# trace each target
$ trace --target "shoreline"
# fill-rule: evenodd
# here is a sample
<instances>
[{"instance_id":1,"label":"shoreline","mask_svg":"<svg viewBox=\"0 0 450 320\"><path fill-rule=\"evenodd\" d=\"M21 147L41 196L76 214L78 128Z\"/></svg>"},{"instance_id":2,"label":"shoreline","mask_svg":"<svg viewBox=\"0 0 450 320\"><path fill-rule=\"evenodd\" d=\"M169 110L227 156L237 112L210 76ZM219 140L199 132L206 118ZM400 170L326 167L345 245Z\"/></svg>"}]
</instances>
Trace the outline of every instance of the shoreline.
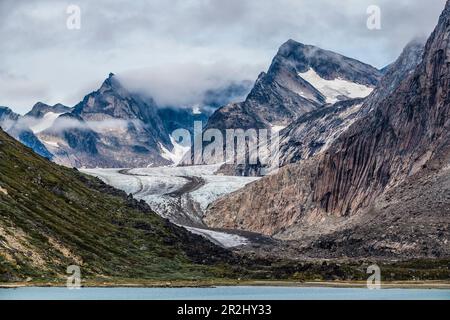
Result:
<instances>
[{"instance_id":1,"label":"shoreline","mask_svg":"<svg viewBox=\"0 0 450 320\"><path fill-rule=\"evenodd\" d=\"M237 287L241 286L264 287L297 287L350 288L366 288L366 281L307 281L303 282L283 281L273 281L255 280L253 281L167 281L148 281L134 282L130 281L118 282L113 282L87 281L82 284L82 288L207 288L233 286ZM390 282L381 282L381 289L435 289L450 290L450 281L392 281ZM16 282L12 283L0 283L0 289L13 289L31 287L42 288L57 287L64 288L66 283L38 282Z\"/></svg>"}]
</instances>

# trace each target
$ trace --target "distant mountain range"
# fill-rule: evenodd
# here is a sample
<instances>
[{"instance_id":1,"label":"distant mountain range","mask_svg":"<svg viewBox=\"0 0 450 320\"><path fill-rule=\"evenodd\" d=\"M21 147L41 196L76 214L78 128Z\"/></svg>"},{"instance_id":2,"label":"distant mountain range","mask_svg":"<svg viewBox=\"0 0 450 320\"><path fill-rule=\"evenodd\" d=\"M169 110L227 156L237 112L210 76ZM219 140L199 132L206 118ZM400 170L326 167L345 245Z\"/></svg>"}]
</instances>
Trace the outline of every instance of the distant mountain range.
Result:
<instances>
[{"instance_id":1,"label":"distant mountain range","mask_svg":"<svg viewBox=\"0 0 450 320\"><path fill-rule=\"evenodd\" d=\"M193 133L193 121L202 121L205 131L209 129L220 129L224 134L226 129L251 129L263 128L280 132L279 166L305 159L326 150L336 138L354 122L369 111L381 99L396 88L404 75L417 66L423 45L420 41L414 41L408 45L398 61L388 66L382 71L358 61L327 50L289 40L280 47L267 72L262 72L250 90L250 82L234 83L225 88L206 91L202 106L187 108L158 106L152 98L131 92L111 73L99 89L85 96L83 100L72 108L59 104L52 106L39 102L23 117L4 107L0 107L0 123L6 131L39 154L58 163L73 167L143 167L189 163L189 154L183 155L187 149L179 145L170 135L175 129L184 128ZM259 165L224 165L219 172L234 175L259 175L263 166ZM220 105L250 91L243 102ZM373 91L381 79L380 85Z\"/></svg>"},{"instance_id":2,"label":"distant mountain range","mask_svg":"<svg viewBox=\"0 0 450 320\"><path fill-rule=\"evenodd\" d=\"M205 124L210 114L221 105L246 93L249 89L249 82L233 83L223 88L206 90L202 105L189 108L176 106L158 106L151 97L145 97L140 94L129 92L111 73L99 89L87 95L82 101L72 108L59 104L52 106L40 102L33 106L32 110L23 116L16 114L6 107L0 107L0 124L7 132L39 154L60 164L73 167L142 167L176 164L184 151L169 135L176 129L184 128L192 132L194 121L201 121Z\"/></svg>"},{"instance_id":3,"label":"distant mountain range","mask_svg":"<svg viewBox=\"0 0 450 320\"><path fill-rule=\"evenodd\" d=\"M315 47L289 40L281 46L268 71L261 73L251 89L251 82L232 83L227 87L206 91L201 106L182 108L175 106L158 106L152 98L131 92L111 73L99 89L85 96L83 100L72 108L59 104L52 106L39 102L23 118L6 108L2 113L0 123L5 130L41 155L61 164L74 167L141 167L179 164L186 149L179 145L170 135L175 129L186 128L192 133L194 121L202 121L205 130L212 128L222 130L230 128L267 128L273 130L280 130L309 112L321 109L328 104L369 95L383 74L379 70L353 59ZM249 91L247 98L242 102L226 104Z\"/></svg>"}]
</instances>

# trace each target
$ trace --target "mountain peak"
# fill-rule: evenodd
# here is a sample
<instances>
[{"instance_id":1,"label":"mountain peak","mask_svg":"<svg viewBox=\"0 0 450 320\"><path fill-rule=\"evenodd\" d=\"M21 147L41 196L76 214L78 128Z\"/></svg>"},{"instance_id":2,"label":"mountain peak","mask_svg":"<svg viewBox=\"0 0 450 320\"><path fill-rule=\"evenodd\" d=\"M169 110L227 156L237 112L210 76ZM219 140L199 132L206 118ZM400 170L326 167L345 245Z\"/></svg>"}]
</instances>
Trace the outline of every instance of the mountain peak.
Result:
<instances>
[{"instance_id":1,"label":"mountain peak","mask_svg":"<svg viewBox=\"0 0 450 320\"><path fill-rule=\"evenodd\" d=\"M33 105L32 109L46 107L50 106L40 101L39 101Z\"/></svg>"},{"instance_id":2,"label":"mountain peak","mask_svg":"<svg viewBox=\"0 0 450 320\"><path fill-rule=\"evenodd\" d=\"M322 49L313 45L308 45L289 39L279 49L277 54L274 58L268 73L273 74L279 73L282 70L287 70L296 74L300 73L304 73L312 69L322 78L326 80L332 80L339 78L367 86L375 86L381 77L381 72L377 69L367 64L331 51Z\"/></svg>"},{"instance_id":3,"label":"mountain peak","mask_svg":"<svg viewBox=\"0 0 450 320\"><path fill-rule=\"evenodd\" d=\"M292 39L289 39L281 45L280 49L287 49L298 46L306 46L306 45L302 43Z\"/></svg>"},{"instance_id":4,"label":"mountain peak","mask_svg":"<svg viewBox=\"0 0 450 320\"><path fill-rule=\"evenodd\" d=\"M122 87L120 83L114 73L111 72L105 80L100 88L100 92L102 93L107 90L115 90L122 89Z\"/></svg>"},{"instance_id":5,"label":"mountain peak","mask_svg":"<svg viewBox=\"0 0 450 320\"><path fill-rule=\"evenodd\" d=\"M60 114L68 112L70 112L72 109L60 103L54 104L56 105L51 106L42 102L37 102L32 108L26 115L32 117L39 118L43 117L46 113L51 112Z\"/></svg>"},{"instance_id":6,"label":"mountain peak","mask_svg":"<svg viewBox=\"0 0 450 320\"><path fill-rule=\"evenodd\" d=\"M6 111L10 111L12 110L8 107L4 106L0 106L0 110Z\"/></svg>"}]
</instances>

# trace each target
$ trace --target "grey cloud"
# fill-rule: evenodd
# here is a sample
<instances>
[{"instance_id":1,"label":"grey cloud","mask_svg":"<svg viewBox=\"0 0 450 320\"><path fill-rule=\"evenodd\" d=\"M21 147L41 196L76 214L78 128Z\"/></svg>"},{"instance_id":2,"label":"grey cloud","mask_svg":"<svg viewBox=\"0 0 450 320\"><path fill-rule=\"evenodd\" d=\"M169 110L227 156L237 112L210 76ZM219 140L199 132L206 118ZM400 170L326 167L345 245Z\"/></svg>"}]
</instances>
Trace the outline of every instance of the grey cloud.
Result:
<instances>
[{"instance_id":1,"label":"grey cloud","mask_svg":"<svg viewBox=\"0 0 450 320\"><path fill-rule=\"evenodd\" d=\"M51 128L51 133L60 133L66 130L74 129L87 130L91 130L99 133L103 132L114 131L125 131L131 122L136 128L141 128L143 125L141 121L137 120L110 119L94 121L80 121L76 119L71 118L59 117L53 124ZM25 120L20 119L18 122L22 124L25 128L31 124L35 123L36 120L28 119L25 118Z\"/></svg>"},{"instance_id":2,"label":"grey cloud","mask_svg":"<svg viewBox=\"0 0 450 320\"><path fill-rule=\"evenodd\" d=\"M446 0L423 1L419 0L350 0L346 1L326 0L230 0L226 1L212 0L135 0L97 1L81 0L66 1L54 0L20 1L12 0L0 0L0 36L3 41L0 50L0 69L11 73L25 75L29 80L28 85L17 86L23 93L22 97L14 95L12 86L0 86L0 105L7 105L17 110L40 100L52 104L60 102L71 106L83 97L80 88L90 87L95 83L100 83L111 71L124 76L132 70L160 70L154 75L175 78L164 82L178 86L171 91L180 95L179 100L190 101L199 90L196 86L204 83L202 66L210 66L210 73L221 72L225 74L228 67L245 68L245 72L228 72L226 81L254 80L260 71L266 69L279 46L289 38L302 42L312 44L350 56L379 67L386 65L395 59L405 44L413 37L431 33ZM66 27L66 9L69 4L78 4L81 9L81 30L69 31ZM371 31L366 28L367 7L373 4L381 6L382 30ZM158 84L156 77L153 81L159 89L147 88L162 100L170 89ZM200 64L200 79L192 79L192 68ZM178 84L183 80L188 80L194 84L186 83L186 87L192 87L191 91ZM174 71L173 65L192 66L181 68L178 73ZM216 67L223 61L227 63L222 67Z\"/></svg>"},{"instance_id":3,"label":"grey cloud","mask_svg":"<svg viewBox=\"0 0 450 320\"><path fill-rule=\"evenodd\" d=\"M259 70L261 66L243 65L236 65L231 61L216 61L218 62L208 64L196 63L183 64L177 63L149 68L141 68L136 70L132 70L117 74L119 81L131 91L149 95L154 98L155 102L160 106L168 106L191 107L202 103L205 97L207 91L223 89L232 84L236 83L236 79L252 79L253 74Z\"/></svg>"},{"instance_id":4,"label":"grey cloud","mask_svg":"<svg viewBox=\"0 0 450 320\"><path fill-rule=\"evenodd\" d=\"M50 89L46 84L39 81L39 79L32 80L28 76L18 75L12 73L0 71L0 104L2 105L9 106L10 102L15 104L10 106L14 108L17 113L24 113L30 110L30 101L36 101L35 99L39 97L46 99L50 93Z\"/></svg>"}]
</instances>

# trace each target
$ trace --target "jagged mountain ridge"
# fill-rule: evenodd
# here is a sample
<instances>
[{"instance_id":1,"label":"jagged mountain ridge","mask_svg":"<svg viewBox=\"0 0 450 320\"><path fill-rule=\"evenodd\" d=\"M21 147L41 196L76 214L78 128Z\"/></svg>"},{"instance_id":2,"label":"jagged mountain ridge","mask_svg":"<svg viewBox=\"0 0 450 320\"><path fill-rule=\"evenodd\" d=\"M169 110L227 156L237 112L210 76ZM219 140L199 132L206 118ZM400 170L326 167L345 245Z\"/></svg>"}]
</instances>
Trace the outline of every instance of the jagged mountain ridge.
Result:
<instances>
[{"instance_id":1,"label":"jagged mountain ridge","mask_svg":"<svg viewBox=\"0 0 450 320\"><path fill-rule=\"evenodd\" d=\"M205 125L209 116L220 104L237 98L249 91L249 81L234 82L219 88L207 90L200 104L192 107L182 106L159 106L147 95L129 90L111 73L99 89L85 96L82 101L72 108L59 104L52 106L39 102L24 116L16 115L10 111L15 117L6 119L6 107L2 113L4 119L1 122L3 126L18 128L20 123L21 132L11 132L15 137L40 154L60 164L78 167L142 167L174 164L178 162L183 147L176 144L170 135L175 129L186 129L192 132L194 121L200 121Z\"/></svg>"},{"instance_id":2,"label":"jagged mountain ridge","mask_svg":"<svg viewBox=\"0 0 450 320\"><path fill-rule=\"evenodd\" d=\"M385 68L382 77L374 91L366 98L357 98L340 101L307 113L303 115L279 132L280 138L280 144L276 162L271 162L267 164L244 165L224 164L218 172L228 175L247 176L258 176L262 174L262 170L275 170L285 165L307 159L326 150L339 135L358 119L362 117L372 110L374 106L389 94L393 92L403 79L409 75L421 61L424 46L426 39L415 39L407 44L397 60Z\"/></svg>"},{"instance_id":3,"label":"jagged mountain ridge","mask_svg":"<svg viewBox=\"0 0 450 320\"><path fill-rule=\"evenodd\" d=\"M219 129L230 128L270 128L274 125L281 126L286 126L301 115L319 108L326 103L329 98L326 95L335 80L345 81L349 84L358 84L369 89L374 87L382 75L377 69L361 62L317 47L299 43L293 40L289 40L281 46L279 50L267 72L261 73L251 91L244 102L228 105L219 109L213 114L208 122L207 128L215 128ZM356 98L356 96L337 95L336 99L341 100L349 98ZM320 88L314 87L313 81L325 81ZM315 73L320 78L312 78L308 71ZM367 96L366 92L362 92L360 96ZM328 90L320 92L324 88Z\"/></svg>"},{"instance_id":4,"label":"jagged mountain ridge","mask_svg":"<svg viewBox=\"0 0 450 320\"><path fill-rule=\"evenodd\" d=\"M135 94L132 94L121 85L112 72L99 89L99 90L88 95L78 104L74 107L73 114L79 116L86 121L102 121L108 119L139 120L143 122L149 132L149 139L154 139L153 144L156 145L156 140L160 141L164 144L171 143L162 123L157 115L157 107L155 102L150 98L144 99Z\"/></svg>"},{"instance_id":5,"label":"jagged mountain ridge","mask_svg":"<svg viewBox=\"0 0 450 320\"><path fill-rule=\"evenodd\" d=\"M450 203L448 185L444 183L432 184L438 179L449 180L450 140L450 96L449 92L450 82L449 58L450 54L450 0L446 5L435 30L427 41L422 61L395 91L380 101L368 115L356 122L334 142L327 152L299 164L287 166L274 175L264 178L229 196L217 201L210 207L205 219L210 226L243 229L275 235L288 239L303 239L307 246L314 246L326 251L334 246L320 245L320 238L328 237L327 244L339 239L339 246L348 246L349 250L342 250L340 254L348 254L354 248L361 245L355 238L343 236L359 229L364 238L371 238L370 242L365 244L367 250L376 248L378 254L389 254L403 256L449 256L445 243L449 238ZM409 206L407 201L418 189L427 194L419 193L424 200L421 205ZM383 206L374 200L388 197ZM436 192L443 193L437 202ZM316 238L311 242L306 241L309 236ZM420 227L414 229L414 220ZM427 249L433 247L433 252Z\"/></svg>"},{"instance_id":6,"label":"jagged mountain ridge","mask_svg":"<svg viewBox=\"0 0 450 320\"><path fill-rule=\"evenodd\" d=\"M414 39L406 45L399 57L394 63L390 64L374 91L366 98L358 98L341 101L334 104L325 106L317 110L304 114L280 132L280 143L277 160L278 163L271 163L266 166L276 169L285 165L307 159L321 152L326 151L329 146L345 131L357 120L363 117L369 112L388 95L393 92L398 87L402 80L410 75L421 61L426 39ZM258 175L261 171L261 167L249 166L238 166L233 168L236 175Z\"/></svg>"},{"instance_id":7,"label":"jagged mountain ridge","mask_svg":"<svg viewBox=\"0 0 450 320\"><path fill-rule=\"evenodd\" d=\"M41 118L43 117L50 112L54 113L59 114L67 113L72 111L72 108L63 105L58 103L52 106L46 104L41 102L37 102L32 108L29 112L25 114L25 116L37 118Z\"/></svg>"},{"instance_id":8,"label":"jagged mountain ridge","mask_svg":"<svg viewBox=\"0 0 450 320\"><path fill-rule=\"evenodd\" d=\"M369 95L381 77L381 72L375 68L353 59L314 46L301 44L293 40L289 40L281 46L273 60L268 71L260 74L245 101L237 103L231 103L216 110L209 119L204 131L211 129L219 129L224 135L226 129L260 129L279 130L306 114L320 109L329 102L335 102ZM222 173L234 175L259 175L259 166L227 165L220 169ZM187 154L183 160L183 164L196 163L201 163L201 159L195 158L193 154ZM203 145L203 149L209 144L206 142Z\"/></svg>"}]
</instances>

